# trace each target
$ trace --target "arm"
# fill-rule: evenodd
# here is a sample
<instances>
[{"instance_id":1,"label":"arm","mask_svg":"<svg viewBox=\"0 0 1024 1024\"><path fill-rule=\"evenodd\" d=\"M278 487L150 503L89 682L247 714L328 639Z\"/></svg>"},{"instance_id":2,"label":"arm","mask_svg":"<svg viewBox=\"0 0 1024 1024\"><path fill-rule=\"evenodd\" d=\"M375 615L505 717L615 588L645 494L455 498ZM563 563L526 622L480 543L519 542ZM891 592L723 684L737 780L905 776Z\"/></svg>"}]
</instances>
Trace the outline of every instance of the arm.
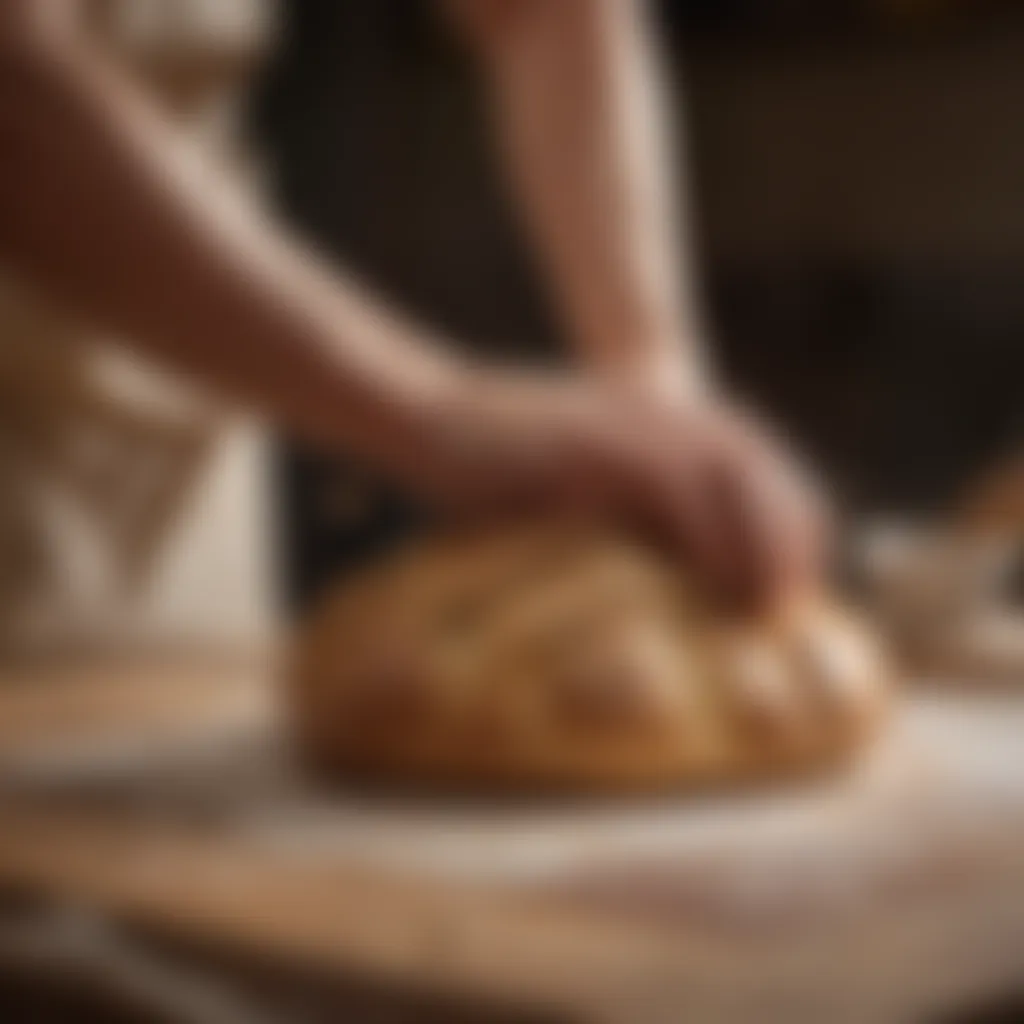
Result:
<instances>
[{"instance_id":1,"label":"arm","mask_svg":"<svg viewBox=\"0 0 1024 1024\"><path fill-rule=\"evenodd\" d=\"M45 19L20 25L9 13L60 9L38 0L3 0L0 17L0 262L32 278L55 297L123 332L125 343L255 403L265 412L328 447L344 446L363 455L430 498L473 509L535 507L605 516L652 533L668 550L687 558L723 589L775 593L798 578L807 506L798 500L799 514L780 514L779 495L798 495L778 458L728 420L698 407L672 408L593 381L521 378L462 366L442 355L429 333L395 315L342 274L332 273L231 197L149 106L73 33L56 29Z\"/></svg>"},{"instance_id":2,"label":"arm","mask_svg":"<svg viewBox=\"0 0 1024 1024\"><path fill-rule=\"evenodd\" d=\"M671 393L694 386L702 375L699 345L702 332L693 292L692 269L681 260L667 154L668 135L656 59L639 0L450 0L456 19L479 56L490 83L496 123L508 173L573 340L586 361L613 379L650 383Z\"/></svg>"},{"instance_id":3,"label":"arm","mask_svg":"<svg viewBox=\"0 0 1024 1024\"><path fill-rule=\"evenodd\" d=\"M793 580L815 576L822 557L825 515L811 480L798 469L795 486L787 448L709 385L703 327L688 247L676 243L683 228L674 209L664 92L642 0L444 0L483 66L488 83L504 165L572 342L584 362L615 391L669 411L677 432L665 468L682 488L687 550L713 580L744 580L762 593L777 593Z\"/></svg>"},{"instance_id":4,"label":"arm","mask_svg":"<svg viewBox=\"0 0 1024 1024\"><path fill-rule=\"evenodd\" d=\"M415 474L424 416L444 404L459 374L426 332L401 320L349 279L328 271L249 210L116 73L76 35L48 24L10 25L0 20L0 260L39 284L59 300L117 330L138 349L258 405L318 443L348 445L403 473Z\"/></svg>"}]
</instances>

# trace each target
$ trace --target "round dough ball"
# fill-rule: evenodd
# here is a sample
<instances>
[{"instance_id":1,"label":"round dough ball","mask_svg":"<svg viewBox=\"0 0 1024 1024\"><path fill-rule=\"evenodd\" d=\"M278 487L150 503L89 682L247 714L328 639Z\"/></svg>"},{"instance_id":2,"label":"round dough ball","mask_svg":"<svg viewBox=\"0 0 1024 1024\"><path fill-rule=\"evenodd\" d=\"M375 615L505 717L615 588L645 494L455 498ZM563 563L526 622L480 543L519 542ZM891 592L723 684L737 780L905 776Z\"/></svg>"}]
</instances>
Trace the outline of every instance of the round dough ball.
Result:
<instances>
[{"instance_id":1,"label":"round dough ball","mask_svg":"<svg viewBox=\"0 0 1024 1024\"><path fill-rule=\"evenodd\" d=\"M314 762L345 774L386 778L406 784L592 791L651 790L790 772L847 759L873 732L887 701L886 671L873 638L842 612L810 600L768 621L731 620L652 553L619 537L558 524L530 524L519 529L447 537L411 550L329 595L300 639L292 677L294 712L300 738Z\"/></svg>"}]
</instances>

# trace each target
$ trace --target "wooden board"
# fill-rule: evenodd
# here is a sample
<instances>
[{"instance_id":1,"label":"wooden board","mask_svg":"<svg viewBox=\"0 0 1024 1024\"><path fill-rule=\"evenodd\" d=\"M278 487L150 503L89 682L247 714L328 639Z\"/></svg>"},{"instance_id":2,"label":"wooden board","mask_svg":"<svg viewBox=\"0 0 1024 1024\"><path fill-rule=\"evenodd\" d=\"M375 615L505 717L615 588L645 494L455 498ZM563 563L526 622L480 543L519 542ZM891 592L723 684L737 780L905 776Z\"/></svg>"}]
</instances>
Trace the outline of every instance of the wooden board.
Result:
<instances>
[{"instance_id":1,"label":"wooden board","mask_svg":"<svg viewBox=\"0 0 1024 1024\"><path fill-rule=\"evenodd\" d=\"M500 1006L536 1007L589 1019L642 1019L819 1020L841 1009L846 1020L888 1020L1024 985L1024 698L1006 694L982 699L921 690L908 698L887 738L854 773L784 791L627 803L469 803L326 790L313 784L294 762L272 686L252 668L137 664L19 673L0 683L0 889L82 906L176 939L333 976L372 978L397 991L434 991Z\"/></svg>"}]
</instances>

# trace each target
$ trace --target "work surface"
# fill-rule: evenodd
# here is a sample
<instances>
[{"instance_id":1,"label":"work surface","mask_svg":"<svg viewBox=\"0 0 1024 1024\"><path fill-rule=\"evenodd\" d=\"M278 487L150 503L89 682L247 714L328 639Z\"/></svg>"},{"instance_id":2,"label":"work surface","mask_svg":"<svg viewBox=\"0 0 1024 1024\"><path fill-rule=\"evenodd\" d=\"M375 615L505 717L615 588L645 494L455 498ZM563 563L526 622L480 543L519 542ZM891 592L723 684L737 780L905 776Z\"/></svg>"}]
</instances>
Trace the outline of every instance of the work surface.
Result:
<instances>
[{"instance_id":1,"label":"work surface","mask_svg":"<svg viewBox=\"0 0 1024 1024\"><path fill-rule=\"evenodd\" d=\"M801 1020L902 1020L921 1012L1024 988L1024 694L967 695L965 687L916 688L903 700L888 736L854 773L781 791L610 803L456 801L325 790L295 764L271 685L250 670L137 664L12 673L0 683L0 893L81 908L179 942L349 980L370 978L394 991L437 992L481 1004L599 1019Z\"/></svg>"}]
</instances>

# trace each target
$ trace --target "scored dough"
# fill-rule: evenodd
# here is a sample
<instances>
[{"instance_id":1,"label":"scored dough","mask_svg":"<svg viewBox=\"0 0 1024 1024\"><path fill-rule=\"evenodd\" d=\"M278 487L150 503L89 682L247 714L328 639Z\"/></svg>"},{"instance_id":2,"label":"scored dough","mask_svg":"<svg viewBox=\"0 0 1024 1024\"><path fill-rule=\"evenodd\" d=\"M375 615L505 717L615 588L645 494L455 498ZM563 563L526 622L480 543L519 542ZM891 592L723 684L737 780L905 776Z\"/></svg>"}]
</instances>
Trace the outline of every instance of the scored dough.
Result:
<instances>
[{"instance_id":1,"label":"scored dough","mask_svg":"<svg viewBox=\"0 0 1024 1024\"><path fill-rule=\"evenodd\" d=\"M808 601L764 621L731 620L646 549L615 536L552 523L444 538L411 550L329 594L300 639L292 675L294 712L300 739L312 761L336 771L415 784L592 790L653 789L792 771L842 760L863 745L885 708L887 687L882 661L870 635L823 601Z\"/></svg>"}]
</instances>

